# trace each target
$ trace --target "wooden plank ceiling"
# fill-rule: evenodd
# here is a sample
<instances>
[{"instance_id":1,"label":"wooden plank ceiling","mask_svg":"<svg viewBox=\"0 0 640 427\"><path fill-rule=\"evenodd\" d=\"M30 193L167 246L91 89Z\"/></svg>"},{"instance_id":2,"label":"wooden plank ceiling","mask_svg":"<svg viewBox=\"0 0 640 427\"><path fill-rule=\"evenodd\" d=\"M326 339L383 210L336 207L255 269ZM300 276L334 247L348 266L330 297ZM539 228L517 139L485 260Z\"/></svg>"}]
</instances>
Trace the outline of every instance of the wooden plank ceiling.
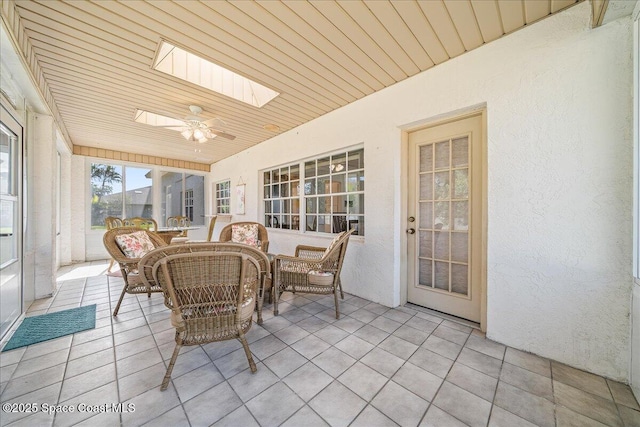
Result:
<instances>
[{"instance_id":1,"label":"wooden plank ceiling","mask_svg":"<svg viewBox=\"0 0 640 427\"><path fill-rule=\"evenodd\" d=\"M262 126L274 123L283 132L551 15L581 0L460 0L386 1L380 0L298 1L99 1L16 0L16 9L73 144L207 163L213 163L275 136ZM262 108L251 106L154 70L151 66L161 37L198 55L280 92L279 96ZM155 128L132 121L136 108L180 118L189 114L188 105L201 105L204 118L220 117L226 124L223 130L238 137L232 141L220 137L202 144L186 142L178 132Z\"/></svg>"}]
</instances>

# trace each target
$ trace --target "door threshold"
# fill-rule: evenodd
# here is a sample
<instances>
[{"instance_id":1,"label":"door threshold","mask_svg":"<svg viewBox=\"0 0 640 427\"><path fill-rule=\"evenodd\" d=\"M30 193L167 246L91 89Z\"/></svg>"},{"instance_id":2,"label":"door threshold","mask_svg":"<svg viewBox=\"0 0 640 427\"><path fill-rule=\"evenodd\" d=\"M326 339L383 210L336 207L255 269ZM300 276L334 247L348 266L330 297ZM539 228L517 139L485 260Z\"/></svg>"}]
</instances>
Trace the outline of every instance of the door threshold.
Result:
<instances>
[{"instance_id":1,"label":"door threshold","mask_svg":"<svg viewBox=\"0 0 640 427\"><path fill-rule=\"evenodd\" d=\"M431 309L408 302L403 306L409 308L425 313L451 321L457 323L461 325L470 327L476 329L481 330L481 327L479 323L475 322L439 311Z\"/></svg>"}]
</instances>

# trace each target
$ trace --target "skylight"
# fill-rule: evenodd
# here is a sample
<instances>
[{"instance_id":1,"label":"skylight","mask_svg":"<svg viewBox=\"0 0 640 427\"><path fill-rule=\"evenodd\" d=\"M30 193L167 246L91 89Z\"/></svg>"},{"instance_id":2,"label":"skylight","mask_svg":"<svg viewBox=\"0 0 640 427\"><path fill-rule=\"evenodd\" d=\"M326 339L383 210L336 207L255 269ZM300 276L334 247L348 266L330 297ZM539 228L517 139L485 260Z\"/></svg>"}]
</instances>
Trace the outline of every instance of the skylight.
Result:
<instances>
[{"instance_id":1,"label":"skylight","mask_svg":"<svg viewBox=\"0 0 640 427\"><path fill-rule=\"evenodd\" d=\"M166 73L208 89L260 108L276 97L279 93L258 83L202 58L161 39L153 67L153 69Z\"/></svg>"},{"instance_id":2,"label":"skylight","mask_svg":"<svg viewBox=\"0 0 640 427\"><path fill-rule=\"evenodd\" d=\"M137 109L135 113L134 120L139 123L148 124L146 125L165 127L171 128L172 127L181 128L185 127L184 121L164 116L154 113L138 109Z\"/></svg>"}]
</instances>

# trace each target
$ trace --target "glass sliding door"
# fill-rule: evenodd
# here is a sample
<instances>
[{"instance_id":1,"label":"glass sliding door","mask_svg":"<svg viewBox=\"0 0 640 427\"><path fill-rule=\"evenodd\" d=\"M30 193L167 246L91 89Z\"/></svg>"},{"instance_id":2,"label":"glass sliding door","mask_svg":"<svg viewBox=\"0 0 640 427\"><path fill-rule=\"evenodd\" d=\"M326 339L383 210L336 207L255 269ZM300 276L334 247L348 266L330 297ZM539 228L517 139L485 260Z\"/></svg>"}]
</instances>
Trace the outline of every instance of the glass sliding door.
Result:
<instances>
[{"instance_id":1,"label":"glass sliding door","mask_svg":"<svg viewBox=\"0 0 640 427\"><path fill-rule=\"evenodd\" d=\"M1 107L0 126L0 339L6 333L22 313L22 196L21 192L22 162L22 127L9 114L5 109Z\"/></svg>"}]
</instances>

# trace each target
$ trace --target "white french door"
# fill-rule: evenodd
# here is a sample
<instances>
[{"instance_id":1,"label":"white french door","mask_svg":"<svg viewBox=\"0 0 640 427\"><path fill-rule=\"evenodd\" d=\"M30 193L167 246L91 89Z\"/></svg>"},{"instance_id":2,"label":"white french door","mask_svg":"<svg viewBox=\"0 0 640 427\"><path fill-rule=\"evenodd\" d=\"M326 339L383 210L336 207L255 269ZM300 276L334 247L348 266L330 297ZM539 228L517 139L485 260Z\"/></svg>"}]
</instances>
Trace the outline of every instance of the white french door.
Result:
<instances>
[{"instance_id":1,"label":"white french door","mask_svg":"<svg viewBox=\"0 0 640 427\"><path fill-rule=\"evenodd\" d=\"M483 206L482 202L483 156L482 114L473 116L409 133L408 187L409 191L407 231L408 253L408 301L426 307L476 322L481 322L482 275L483 271Z\"/></svg>"},{"instance_id":2,"label":"white french door","mask_svg":"<svg viewBox=\"0 0 640 427\"><path fill-rule=\"evenodd\" d=\"M22 313L22 196L21 192L22 178L22 127L4 108L0 106L0 339L6 333Z\"/></svg>"}]
</instances>

